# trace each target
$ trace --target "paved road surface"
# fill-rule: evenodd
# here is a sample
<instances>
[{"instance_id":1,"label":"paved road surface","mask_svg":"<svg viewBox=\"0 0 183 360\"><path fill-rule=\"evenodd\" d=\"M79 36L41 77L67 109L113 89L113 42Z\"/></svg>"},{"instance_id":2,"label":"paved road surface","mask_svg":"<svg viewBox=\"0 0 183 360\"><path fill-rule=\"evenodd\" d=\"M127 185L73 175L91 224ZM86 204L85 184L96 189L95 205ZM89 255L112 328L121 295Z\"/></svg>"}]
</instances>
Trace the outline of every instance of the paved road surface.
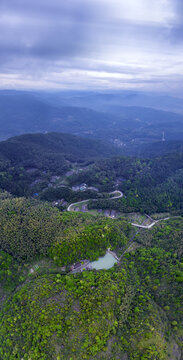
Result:
<instances>
[{"instance_id":1,"label":"paved road surface","mask_svg":"<svg viewBox=\"0 0 183 360\"><path fill-rule=\"evenodd\" d=\"M161 221L170 219L170 217L166 217L168 218L165 218L154 221L149 225L138 225L140 224L131 223L131 225L139 228L148 229L152 228L155 224Z\"/></svg>"}]
</instances>

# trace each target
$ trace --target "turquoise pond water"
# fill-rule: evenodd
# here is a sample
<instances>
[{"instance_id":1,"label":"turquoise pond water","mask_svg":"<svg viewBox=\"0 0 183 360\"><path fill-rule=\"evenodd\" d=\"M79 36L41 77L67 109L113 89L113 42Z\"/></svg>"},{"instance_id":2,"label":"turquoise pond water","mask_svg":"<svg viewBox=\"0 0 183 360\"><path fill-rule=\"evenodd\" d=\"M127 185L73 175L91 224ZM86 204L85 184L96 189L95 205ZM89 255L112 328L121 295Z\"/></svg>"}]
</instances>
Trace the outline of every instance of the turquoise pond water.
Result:
<instances>
[{"instance_id":1,"label":"turquoise pond water","mask_svg":"<svg viewBox=\"0 0 183 360\"><path fill-rule=\"evenodd\" d=\"M103 257L100 257L97 261L91 262L89 265L93 268L97 270L104 269L108 269L113 267L116 262L117 264L117 261L112 254L108 253L105 253L107 254Z\"/></svg>"}]
</instances>

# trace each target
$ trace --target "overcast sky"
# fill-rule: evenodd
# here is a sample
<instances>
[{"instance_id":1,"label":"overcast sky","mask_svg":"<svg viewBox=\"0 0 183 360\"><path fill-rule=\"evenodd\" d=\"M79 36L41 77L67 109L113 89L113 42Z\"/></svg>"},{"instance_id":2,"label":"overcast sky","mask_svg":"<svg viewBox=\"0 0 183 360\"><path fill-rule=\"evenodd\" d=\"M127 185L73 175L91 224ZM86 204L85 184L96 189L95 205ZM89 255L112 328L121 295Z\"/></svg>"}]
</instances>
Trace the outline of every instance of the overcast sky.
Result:
<instances>
[{"instance_id":1,"label":"overcast sky","mask_svg":"<svg viewBox=\"0 0 183 360\"><path fill-rule=\"evenodd\" d=\"M183 88L183 0L0 0L0 88L33 89L134 89L169 92L181 95Z\"/></svg>"}]
</instances>

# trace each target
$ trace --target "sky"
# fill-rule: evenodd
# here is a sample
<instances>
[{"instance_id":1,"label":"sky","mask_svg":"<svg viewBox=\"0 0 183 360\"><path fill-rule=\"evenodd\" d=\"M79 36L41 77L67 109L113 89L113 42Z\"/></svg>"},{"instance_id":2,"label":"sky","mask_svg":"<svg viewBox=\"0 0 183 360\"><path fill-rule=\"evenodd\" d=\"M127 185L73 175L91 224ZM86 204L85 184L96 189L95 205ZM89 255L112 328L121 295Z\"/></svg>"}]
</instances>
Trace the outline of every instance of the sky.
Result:
<instances>
[{"instance_id":1,"label":"sky","mask_svg":"<svg viewBox=\"0 0 183 360\"><path fill-rule=\"evenodd\" d=\"M91 90L129 89L165 92L181 96L183 88L183 4L182 0L0 0L0 89L25 89L30 90L39 89L50 90L69 89L80 90L84 89Z\"/></svg>"}]
</instances>

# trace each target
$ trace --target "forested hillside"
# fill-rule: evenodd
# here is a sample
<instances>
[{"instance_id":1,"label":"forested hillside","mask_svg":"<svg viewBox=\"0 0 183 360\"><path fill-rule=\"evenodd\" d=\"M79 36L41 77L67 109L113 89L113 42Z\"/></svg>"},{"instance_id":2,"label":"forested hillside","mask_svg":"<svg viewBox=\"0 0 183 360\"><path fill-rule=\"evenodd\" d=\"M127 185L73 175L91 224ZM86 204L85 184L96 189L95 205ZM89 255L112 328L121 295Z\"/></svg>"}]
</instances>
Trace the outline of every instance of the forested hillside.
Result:
<instances>
[{"instance_id":1,"label":"forested hillside","mask_svg":"<svg viewBox=\"0 0 183 360\"><path fill-rule=\"evenodd\" d=\"M175 140L177 141L171 140L173 141L157 141L148 143L148 142L144 143L142 142L141 141L140 145L138 141L133 141L135 142L126 145L124 149L120 149L122 150L122 154L128 156L134 156L142 158L152 158L165 155L170 154L174 152L182 152L183 150L183 141Z\"/></svg>"},{"instance_id":2,"label":"forested hillside","mask_svg":"<svg viewBox=\"0 0 183 360\"><path fill-rule=\"evenodd\" d=\"M31 134L19 136L0 143L0 188L19 196L38 196L43 200L53 201L59 199L63 199L67 202L73 202L86 199L99 199L88 206L103 209L112 208L124 212L129 212L136 211L150 213L170 211L178 214L182 214L183 194L182 190L183 176L183 153L180 148L178 152L174 152L160 157L155 157L151 159L140 159L132 157L116 157L118 150L113 147L94 140L88 140L71 135L65 134L50 133L46 134ZM116 201L106 200L102 200L107 197L103 193L108 193L116 189L121 190L124 194L123 198ZM85 191L72 191L73 186L84 183L88 185ZM92 191L93 188L97 189L97 193Z\"/></svg>"},{"instance_id":3,"label":"forested hillside","mask_svg":"<svg viewBox=\"0 0 183 360\"><path fill-rule=\"evenodd\" d=\"M182 283L183 279L182 246L183 223L182 219L183 199L183 156L181 145L177 150L177 142L171 145L170 154L168 143L159 145L160 149L166 155L150 158L122 157L116 148L103 143L66 134L50 133L46 134L29 134L11 138L0 143L0 256L0 359L5 360L41 360L78 360L82 359L97 360L181 360L183 355L182 340L183 300ZM92 262L110 253L115 257L117 263L110 270L96 270L91 267ZM66 211L70 203L84 199L95 199L87 202L87 213ZM141 228L132 222L131 218L144 222L145 213L161 221L153 224L153 228ZM104 215L102 209L112 209L118 211L118 216L114 218ZM122 194L120 198L112 198L112 191ZM156 153L150 146L149 151L151 155Z\"/></svg>"},{"instance_id":4,"label":"forested hillside","mask_svg":"<svg viewBox=\"0 0 183 360\"><path fill-rule=\"evenodd\" d=\"M121 199L113 201L101 200L91 203L90 207L101 208L113 208L125 212L139 211L140 212L152 213L166 211L177 211L178 213L182 213L183 205L183 192L182 188L183 180L183 152L179 152L157 158L142 160L134 158L113 158L94 164L91 168L80 174L73 175L70 180L71 184L79 182L85 182L98 187L102 191L108 192L117 185L118 189L124 192L125 196Z\"/></svg>"},{"instance_id":5,"label":"forested hillside","mask_svg":"<svg viewBox=\"0 0 183 360\"><path fill-rule=\"evenodd\" d=\"M1 191L0 196L0 355L1 360L17 359L52 360L108 359L113 360L180 360L183 354L182 343L182 312L183 304L182 283L183 279L182 266L182 218L178 215L182 214L183 195L182 191L183 175L181 151L150 159L130 158L115 156L105 160L106 156L116 155L116 150L96 141L90 141L70 135L51 133L19 136L0 143L1 165L0 187L11 192ZM88 208L103 209L116 209L120 215L115 219L104 217L99 211L94 214L65 212L66 208L56 208L49 202L62 197L68 202L91 198L98 199L88 204ZM152 229L138 229L131 224L130 211L140 217L145 211L149 214L165 212L170 218L155 224ZM83 270L82 263L90 262L106 254L107 248L115 254L119 262L112 269L99 271L89 268ZM123 198L111 200L108 193L116 189L122 190ZM88 190L83 191L73 191L72 186L86 182ZM81 272L74 273L72 268L81 263ZM39 186L40 194L33 194ZM27 197L13 197L26 193ZM33 199L34 195L44 201Z\"/></svg>"},{"instance_id":6,"label":"forested hillside","mask_svg":"<svg viewBox=\"0 0 183 360\"><path fill-rule=\"evenodd\" d=\"M15 359L53 360L70 359L77 360L84 359L163 360L172 359L181 360L182 332L182 274L181 247L179 240L182 236L182 218L176 218L157 226L151 231L143 230L142 236L136 235L136 246L129 252L123 253L134 234L132 227L125 219L114 220L83 214L61 213L46 203L20 198L12 198L8 193L1 193L0 208L1 215L0 234L0 323L0 358L4 360ZM102 255L109 246L119 254L123 254L120 263L109 271L86 270L81 273L71 274L69 265L84 258L92 259ZM176 238L172 244L171 238Z\"/></svg>"},{"instance_id":7,"label":"forested hillside","mask_svg":"<svg viewBox=\"0 0 183 360\"><path fill-rule=\"evenodd\" d=\"M82 167L100 158L105 158L119 153L119 150L110 145L94 140L84 139L73 135L56 133L50 133L46 134L29 134L11 138L6 141L0 143L0 187L17 195L31 194L31 188L29 187L34 181L42 184L42 188L48 184L51 177L53 175L61 176L71 169L75 163Z\"/></svg>"}]
</instances>

